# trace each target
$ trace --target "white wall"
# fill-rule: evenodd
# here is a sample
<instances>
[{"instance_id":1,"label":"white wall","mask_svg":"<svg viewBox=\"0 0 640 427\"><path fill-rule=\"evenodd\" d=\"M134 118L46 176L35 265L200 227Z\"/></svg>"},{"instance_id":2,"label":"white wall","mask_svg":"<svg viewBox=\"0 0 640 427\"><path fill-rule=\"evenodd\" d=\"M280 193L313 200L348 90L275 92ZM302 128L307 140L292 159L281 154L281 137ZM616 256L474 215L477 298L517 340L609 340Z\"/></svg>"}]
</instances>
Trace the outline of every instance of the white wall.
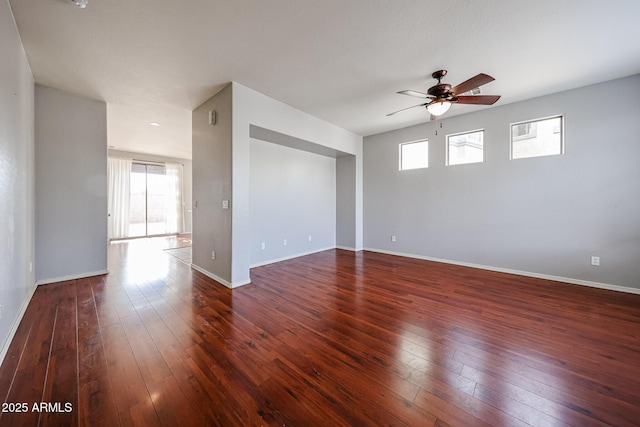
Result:
<instances>
[{"instance_id":1,"label":"white wall","mask_svg":"<svg viewBox=\"0 0 640 427\"><path fill-rule=\"evenodd\" d=\"M192 162L188 159L182 159L142 153L138 153L120 150L108 149L108 156L130 158L137 160L156 162L166 162L182 164L183 166L183 213L185 221L185 228L184 232L191 232L192 228Z\"/></svg>"},{"instance_id":2,"label":"white wall","mask_svg":"<svg viewBox=\"0 0 640 427\"><path fill-rule=\"evenodd\" d=\"M631 77L432 122L364 138L365 246L371 249L480 265L569 279L580 283L640 289L640 120L640 74ZM551 116L565 114L565 155L509 160L510 123ZM445 167L445 136L452 133L485 128L485 163ZM398 172L398 143L429 138L429 168ZM590 255L601 256L601 267L590 266ZM599 108L613 94L617 94L611 108ZM397 235L397 242L391 242L391 235Z\"/></svg>"},{"instance_id":3,"label":"white wall","mask_svg":"<svg viewBox=\"0 0 640 427\"><path fill-rule=\"evenodd\" d=\"M250 260L251 266L260 265L275 261L335 247L336 213L336 162L335 158L291 148L265 141L252 139L250 143ZM266 244L263 250L261 243Z\"/></svg>"},{"instance_id":4,"label":"white wall","mask_svg":"<svg viewBox=\"0 0 640 427\"><path fill-rule=\"evenodd\" d=\"M107 155L106 104L66 92L42 86L35 86L35 139L36 237L36 279L40 284L105 273L107 270Z\"/></svg>"},{"instance_id":5,"label":"white wall","mask_svg":"<svg viewBox=\"0 0 640 427\"><path fill-rule=\"evenodd\" d=\"M24 311L35 288L34 268L30 268L35 259L34 244L35 235L34 218L34 138L33 134L34 118L34 85L32 76L8 2L0 1L0 81L0 347L0 364L3 359Z\"/></svg>"}]
</instances>

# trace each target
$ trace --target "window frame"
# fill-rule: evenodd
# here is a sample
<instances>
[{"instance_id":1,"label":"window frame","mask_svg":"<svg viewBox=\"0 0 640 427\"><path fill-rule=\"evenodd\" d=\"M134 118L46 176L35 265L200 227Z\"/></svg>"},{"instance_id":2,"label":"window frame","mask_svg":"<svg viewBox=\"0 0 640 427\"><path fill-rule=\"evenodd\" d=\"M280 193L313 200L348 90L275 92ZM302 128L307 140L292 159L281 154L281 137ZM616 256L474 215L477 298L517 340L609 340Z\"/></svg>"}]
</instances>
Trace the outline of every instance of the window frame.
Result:
<instances>
[{"instance_id":1,"label":"window frame","mask_svg":"<svg viewBox=\"0 0 640 427\"><path fill-rule=\"evenodd\" d=\"M563 113L554 115L511 123L509 126L509 160L516 160L536 158L552 156L565 154L565 117ZM519 125L532 123L536 123L557 118L560 118L560 152L556 154L550 154L522 157L514 157L514 143L528 138L518 137L514 138L513 131L514 127ZM537 130L536 132L536 138L537 136Z\"/></svg>"},{"instance_id":2,"label":"window frame","mask_svg":"<svg viewBox=\"0 0 640 427\"><path fill-rule=\"evenodd\" d=\"M416 140L399 143L398 147L398 168L399 172L422 169L427 169L429 166L429 138L423 138ZM426 143L427 148L427 152L426 165L424 166L403 169L402 155L403 153L403 146L414 144L418 144L419 143Z\"/></svg>"},{"instance_id":3,"label":"window frame","mask_svg":"<svg viewBox=\"0 0 640 427\"><path fill-rule=\"evenodd\" d=\"M445 166L457 166L464 165L481 163L485 163L486 159L484 147L485 147L485 128L478 128L478 129L460 132L445 135ZM449 141L450 137L452 137L469 134L477 133L482 132L482 160L477 162L450 164L450 158L449 147L450 149Z\"/></svg>"}]
</instances>

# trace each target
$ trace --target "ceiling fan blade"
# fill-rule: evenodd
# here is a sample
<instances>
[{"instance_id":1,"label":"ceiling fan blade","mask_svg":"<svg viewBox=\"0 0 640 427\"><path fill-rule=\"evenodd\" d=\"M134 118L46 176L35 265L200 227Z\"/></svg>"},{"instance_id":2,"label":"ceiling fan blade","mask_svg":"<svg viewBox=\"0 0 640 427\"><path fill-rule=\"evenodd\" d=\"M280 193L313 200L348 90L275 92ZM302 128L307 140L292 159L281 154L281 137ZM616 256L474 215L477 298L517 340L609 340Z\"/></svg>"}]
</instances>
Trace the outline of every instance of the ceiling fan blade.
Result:
<instances>
[{"instance_id":1,"label":"ceiling fan blade","mask_svg":"<svg viewBox=\"0 0 640 427\"><path fill-rule=\"evenodd\" d=\"M452 88L452 91L455 95L464 93L488 83L496 79L484 73L481 73L463 82Z\"/></svg>"},{"instance_id":2,"label":"ceiling fan blade","mask_svg":"<svg viewBox=\"0 0 640 427\"><path fill-rule=\"evenodd\" d=\"M486 105L491 105L495 103L500 97L500 95L472 95L468 96L457 96L455 102L459 104L465 104Z\"/></svg>"},{"instance_id":3,"label":"ceiling fan blade","mask_svg":"<svg viewBox=\"0 0 640 427\"><path fill-rule=\"evenodd\" d=\"M416 105L399 110L388 114L385 116L391 116L404 111L417 107L422 107L427 105L431 102L429 102L421 104L417 105Z\"/></svg>"},{"instance_id":4,"label":"ceiling fan blade","mask_svg":"<svg viewBox=\"0 0 640 427\"><path fill-rule=\"evenodd\" d=\"M433 98L433 96L424 93L411 90L405 90L397 92L399 94L407 95L422 98Z\"/></svg>"}]
</instances>

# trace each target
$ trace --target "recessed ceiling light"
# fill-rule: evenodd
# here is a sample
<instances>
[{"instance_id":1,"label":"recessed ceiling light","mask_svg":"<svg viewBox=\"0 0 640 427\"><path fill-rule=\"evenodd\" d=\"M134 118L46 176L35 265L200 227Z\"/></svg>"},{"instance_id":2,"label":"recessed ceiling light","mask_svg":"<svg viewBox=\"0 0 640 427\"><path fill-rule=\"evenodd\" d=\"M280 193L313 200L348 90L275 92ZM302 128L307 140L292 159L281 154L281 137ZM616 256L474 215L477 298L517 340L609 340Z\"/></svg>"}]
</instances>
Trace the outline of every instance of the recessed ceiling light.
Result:
<instances>
[{"instance_id":1,"label":"recessed ceiling light","mask_svg":"<svg viewBox=\"0 0 640 427\"><path fill-rule=\"evenodd\" d=\"M153 126L159 126L161 125L157 122L150 122L149 124Z\"/></svg>"},{"instance_id":2,"label":"recessed ceiling light","mask_svg":"<svg viewBox=\"0 0 640 427\"><path fill-rule=\"evenodd\" d=\"M70 0L71 3L80 8L86 8L87 4L88 4L88 0Z\"/></svg>"}]
</instances>

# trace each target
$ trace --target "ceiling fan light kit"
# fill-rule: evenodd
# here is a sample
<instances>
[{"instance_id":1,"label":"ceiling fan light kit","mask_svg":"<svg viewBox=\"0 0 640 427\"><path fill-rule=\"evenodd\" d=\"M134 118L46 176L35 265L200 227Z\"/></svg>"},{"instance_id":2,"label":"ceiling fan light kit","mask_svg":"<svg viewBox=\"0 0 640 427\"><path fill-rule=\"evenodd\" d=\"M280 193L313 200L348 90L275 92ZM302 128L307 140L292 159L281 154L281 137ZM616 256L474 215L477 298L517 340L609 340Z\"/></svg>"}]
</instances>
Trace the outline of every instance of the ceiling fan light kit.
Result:
<instances>
[{"instance_id":1,"label":"ceiling fan light kit","mask_svg":"<svg viewBox=\"0 0 640 427\"><path fill-rule=\"evenodd\" d=\"M442 115L448 111L451 106L451 102L447 101L434 101L426 106L426 107L430 114L437 117L438 116Z\"/></svg>"},{"instance_id":2,"label":"ceiling fan light kit","mask_svg":"<svg viewBox=\"0 0 640 427\"><path fill-rule=\"evenodd\" d=\"M498 95L477 95L479 87L494 80L494 78L486 74L481 73L461 83L454 87L446 83L442 83L442 78L447 74L447 70L439 70L431 74L433 79L437 79L438 83L428 89L427 93L424 93L411 90L404 90L396 93L405 95L428 99L426 103L415 105L386 115L390 116L403 111L417 107L425 107L431 115L432 119L446 113L453 103L476 105L492 105L501 97ZM468 92L472 95L461 95Z\"/></svg>"}]
</instances>

